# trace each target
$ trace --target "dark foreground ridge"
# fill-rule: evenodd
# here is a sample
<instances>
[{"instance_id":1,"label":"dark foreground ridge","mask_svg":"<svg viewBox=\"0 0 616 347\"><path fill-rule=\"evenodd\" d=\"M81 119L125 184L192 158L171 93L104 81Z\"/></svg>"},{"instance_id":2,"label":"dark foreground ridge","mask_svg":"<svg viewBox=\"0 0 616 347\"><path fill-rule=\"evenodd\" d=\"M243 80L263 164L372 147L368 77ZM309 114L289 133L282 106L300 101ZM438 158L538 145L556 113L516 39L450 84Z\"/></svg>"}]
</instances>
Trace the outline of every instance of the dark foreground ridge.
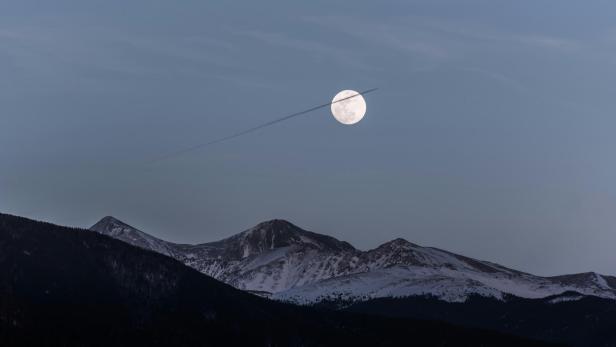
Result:
<instances>
[{"instance_id":1,"label":"dark foreground ridge","mask_svg":"<svg viewBox=\"0 0 616 347\"><path fill-rule=\"evenodd\" d=\"M485 346L543 346L547 344L490 331L465 328L438 322L368 316L351 313L318 310L277 303L240 291L200 273L169 257L135 247L94 232L58 226L0 213L0 346L42 345L85 346L161 346L301 346L332 345L392 346L405 345L442 346L480 345Z\"/></svg>"},{"instance_id":2,"label":"dark foreground ridge","mask_svg":"<svg viewBox=\"0 0 616 347\"><path fill-rule=\"evenodd\" d=\"M494 330L532 338L569 344L574 346L591 347L616 346L616 332L614 328L616 321L616 301L592 296L584 296L574 292L568 292L560 295L538 299L528 299L510 296L503 301L475 295L465 302L450 303L429 297L383 298L349 304L344 310L350 312L381 315L385 317L391 317L446 321L453 324Z\"/></svg>"}]
</instances>

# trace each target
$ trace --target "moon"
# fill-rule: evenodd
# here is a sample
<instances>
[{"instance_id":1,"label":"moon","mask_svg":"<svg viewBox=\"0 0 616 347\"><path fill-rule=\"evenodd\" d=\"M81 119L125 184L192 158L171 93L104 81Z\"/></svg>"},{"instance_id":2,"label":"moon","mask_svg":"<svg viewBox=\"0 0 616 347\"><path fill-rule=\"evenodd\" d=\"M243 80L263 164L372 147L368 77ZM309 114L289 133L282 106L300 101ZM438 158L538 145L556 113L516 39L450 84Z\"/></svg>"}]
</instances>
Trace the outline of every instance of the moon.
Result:
<instances>
[{"instance_id":1,"label":"moon","mask_svg":"<svg viewBox=\"0 0 616 347\"><path fill-rule=\"evenodd\" d=\"M333 117L339 122L346 125L351 125L360 121L364 116L366 112L366 103L362 95L353 90L343 90L336 94L332 101L331 110Z\"/></svg>"}]
</instances>

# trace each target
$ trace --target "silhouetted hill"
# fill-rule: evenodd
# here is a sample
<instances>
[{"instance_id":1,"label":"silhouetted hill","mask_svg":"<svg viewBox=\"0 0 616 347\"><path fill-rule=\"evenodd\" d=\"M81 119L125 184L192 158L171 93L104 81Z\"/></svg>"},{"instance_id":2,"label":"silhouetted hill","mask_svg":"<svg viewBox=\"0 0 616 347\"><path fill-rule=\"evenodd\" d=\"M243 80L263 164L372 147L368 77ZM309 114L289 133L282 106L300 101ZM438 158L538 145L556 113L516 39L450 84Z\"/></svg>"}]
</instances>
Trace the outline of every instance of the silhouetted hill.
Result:
<instances>
[{"instance_id":1,"label":"silhouetted hill","mask_svg":"<svg viewBox=\"0 0 616 347\"><path fill-rule=\"evenodd\" d=\"M475 295L465 302L457 303L449 303L435 298L423 297L391 298L381 298L352 304L345 309L350 312L376 314L385 316L446 321L457 324L501 331L517 335L581 346L616 346L616 300L587 296L572 292L540 299L527 299L510 296L503 301Z\"/></svg>"},{"instance_id":2,"label":"silhouetted hill","mask_svg":"<svg viewBox=\"0 0 616 347\"><path fill-rule=\"evenodd\" d=\"M79 346L161 345L180 346L241 345L245 346L378 345L480 345L485 346L546 345L494 332L463 328L436 322L381 318L340 312L322 311L273 302L235 289L198 272L167 256L138 248L95 232L58 226L0 213L0 346L46 345Z\"/></svg>"}]
</instances>

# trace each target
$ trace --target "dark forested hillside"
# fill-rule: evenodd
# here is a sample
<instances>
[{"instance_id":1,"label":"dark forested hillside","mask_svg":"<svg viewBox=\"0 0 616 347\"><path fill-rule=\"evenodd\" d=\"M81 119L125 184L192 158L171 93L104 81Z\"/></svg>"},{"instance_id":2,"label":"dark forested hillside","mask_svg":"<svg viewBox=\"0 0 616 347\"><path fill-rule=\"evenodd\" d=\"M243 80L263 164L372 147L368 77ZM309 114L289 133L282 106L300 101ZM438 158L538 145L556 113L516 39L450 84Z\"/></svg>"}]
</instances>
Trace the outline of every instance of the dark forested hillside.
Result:
<instances>
[{"instance_id":1,"label":"dark forested hillside","mask_svg":"<svg viewBox=\"0 0 616 347\"><path fill-rule=\"evenodd\" d=\"M0 346L45 345L80 346L137 345L203 346L216 345L290 346L331 345L470 345L497 346L542 344L495 332L463 328L436 322L374 317L341 312L320 311L272 302L235 289L202 274L168 257L138 248L90 231L63 227L0 213Z\"/></svg>"},{"instance_id":2,"label":"dark forested hillside","mask_svg":"<svg viewBox=\"0 0 616 347\"><path fill-rule=\"evenodd\" d=\"M616 346L616 301L569 292L557 296L540 299L526 299L515 297L509 297L504 301L476 296L462 303L450 303L429 297L383 298L353 304L345 309L350 312L376 314L384 316L446 321L471 327L478 327L506 332L518 335L565 343L578 346Z\"/></svg>"}]
</instances>

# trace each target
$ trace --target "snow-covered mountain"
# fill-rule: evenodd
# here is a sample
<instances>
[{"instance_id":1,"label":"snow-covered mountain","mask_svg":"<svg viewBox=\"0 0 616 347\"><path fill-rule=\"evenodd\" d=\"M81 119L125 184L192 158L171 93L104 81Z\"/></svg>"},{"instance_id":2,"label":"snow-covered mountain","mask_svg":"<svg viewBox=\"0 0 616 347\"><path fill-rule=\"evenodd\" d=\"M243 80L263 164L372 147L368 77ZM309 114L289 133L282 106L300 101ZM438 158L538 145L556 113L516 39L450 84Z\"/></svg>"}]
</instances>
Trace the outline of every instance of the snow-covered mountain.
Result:
<instances>
[{"instance_id":1,"label":"snow-covered mountain","mask_svg":"<svg viewBox=\"0 0 616 347\"><path fill-rule=\"evenodd\" d=\"M154 237L126 224L110 216L106 216L89 229L100 233L123 241L136 246L170 256L175 257L173 244Z\"/></svg>"},{"instance_id":2,"label":"snow-covered mountain","mask_svg":"<svg viewBox=\"0 0 616 347\"><path fill-rule=\"evenodd\" d=\"M194 245L177 244L158 239L111 217L105 217L90 229L137 246L173 257L202 272L241 289L268 294L275 299L300 303L313 303L331 299L358 300L382 297L400 297L416 295L432 295L447 301L462 301L474 294L501 299L507 294L525 298L541 298L570 291L607 298L616 299L616 277L587 273L550 277L542 277L510 269L490 262L477 260L434 248L420 246L401 239L395 239L372 250L364 251L358 250L348 243L331 237L304 230L284 220L273 220L261 223L243 232L219 241Z\"/></svg>"}]
</instances>

